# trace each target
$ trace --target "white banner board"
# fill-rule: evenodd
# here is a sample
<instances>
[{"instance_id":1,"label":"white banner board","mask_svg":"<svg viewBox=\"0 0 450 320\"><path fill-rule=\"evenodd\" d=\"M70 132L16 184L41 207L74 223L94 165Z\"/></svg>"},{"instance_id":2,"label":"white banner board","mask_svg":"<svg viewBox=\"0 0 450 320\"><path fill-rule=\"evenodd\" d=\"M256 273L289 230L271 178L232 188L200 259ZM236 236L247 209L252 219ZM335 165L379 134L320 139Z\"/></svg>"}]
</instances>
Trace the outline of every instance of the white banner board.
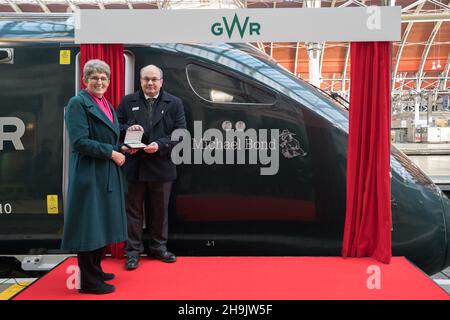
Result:
<instances>
[{"instance_id":1,"label":"white banner board","mask_svg":"<svg viewBox=\"0 0 450 320\"><path fill-rule=\"evenodd\" d=\"M190 42L249 42L346 41L397 41L401 39L401 7L380 7L373 6L353 8L304 8L217 10L120 10L80 10L75 13L75 43L167 43Z\"/></svg>"}]
</instances>

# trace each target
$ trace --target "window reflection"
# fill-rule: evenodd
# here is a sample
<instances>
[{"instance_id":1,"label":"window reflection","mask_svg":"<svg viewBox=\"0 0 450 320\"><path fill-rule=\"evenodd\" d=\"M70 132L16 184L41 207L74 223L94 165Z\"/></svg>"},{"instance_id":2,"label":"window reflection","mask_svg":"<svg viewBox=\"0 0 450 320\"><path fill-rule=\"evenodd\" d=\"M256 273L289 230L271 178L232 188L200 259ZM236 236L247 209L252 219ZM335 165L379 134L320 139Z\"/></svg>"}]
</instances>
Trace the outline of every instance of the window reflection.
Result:
<instances>
[{"instance_id":1,"label":"window reflection","mask_svg":"<svg viewBox=\"0 0 450 320\"><path fill-rule=\"evenodd\" d=\"M238 104L260 104L269 105L275 103L275 96L248 83L226 74L195 64L191 64L186 67L189 82L194 92L203 99L215 103Z\"/></svg>"},{"instance_id":2,"label":"window reflection","mask_svg":"<svg viewBox=\"0 0 450 320\"><path fill-rule=\"evenodd\" d=\"M202 44L202 46L183 44L168 44L159 46L169 50L187 53L197 55L212 62L222 64L234 70L235 72L240 73L272 88L297 101L329 121L342 130L348 133L348 112L344 109L336 102L323 95L319 90L313 88L308 84L288 72L284 70L255 48L245 45L224 43L222 44Z\"/></svg>"},{"instance_id":3,"label":"window reflection","mask_svg":"<svg viewBox=\"0 0 450 320\"><path fill-rule=\"evenodd\" d=\"M211 89L210 95L210 99L212 102L219 103L232 103L234 99L235 98L231 95L219 90Z\"/></svg>"},{"instance_id":4,"label":"window reflection","mask_svg":"<svg viewBox=\"0 0 450 320\"><path fill-rule=\"evenodd\" d=\"M414 183L418 183L424 186L430 186L430 187L434 186L432 181L404 154L398 150L398 149L391 145L391 166L394 172L400 175L400 176L405 182Z\"/></svg>"}]
</instances>

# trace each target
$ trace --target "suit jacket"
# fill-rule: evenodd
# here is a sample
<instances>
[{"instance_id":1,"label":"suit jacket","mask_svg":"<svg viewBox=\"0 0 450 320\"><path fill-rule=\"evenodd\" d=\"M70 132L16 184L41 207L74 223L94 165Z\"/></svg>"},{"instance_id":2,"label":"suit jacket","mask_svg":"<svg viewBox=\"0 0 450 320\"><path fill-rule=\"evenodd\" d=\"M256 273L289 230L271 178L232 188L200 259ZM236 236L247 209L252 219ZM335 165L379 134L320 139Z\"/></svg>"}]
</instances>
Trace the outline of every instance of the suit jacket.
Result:
<instances>
[{"instance_id":1,"label":"suit jacket","mask_svg":"<svg viewBox=\"0 0 450 320\"><path fill-rule=\"evenodd\" d=\"M153 106L153 115L151 123L147 112L147 107L144 94L141 90L123 97L117 111L119 123L120 123L121 137L123 139L128 128L133 125L137 124L141 125L144 129L143 143L148 144L155 141L159 147L158 151L152 154L148 154L141 150L132 155L128 155L125 164L125 170L128 180L132 182L145 181L153 181L166 182L176 179L176 167L171 158L171 151L173 147L179 141L172 141L171 136L172 132L177 129L186 129L186 123L183 104L179 98L161 89L158 97Z\"/></svg>"},{"instance_id":2,"label":"suit jacket","mask_svg":"<svg viewBox=\"0 0 450 320\"><path fill-rule=\"evenodd\" d=\"M123 241L127 239L127 224L125 210L125 203L126 181L123 176L122 169L111 160L112 150L119 151L119 125L114 109L109 105L114 118L114 123L111 122L86 91L82 90L78 95L70 99L65 116L67 128L72 149L70 160L67 206L65 210L64 232L61 246L63 250L79 251L91 251L112 244Z\"/></svg>"}]
</instances>

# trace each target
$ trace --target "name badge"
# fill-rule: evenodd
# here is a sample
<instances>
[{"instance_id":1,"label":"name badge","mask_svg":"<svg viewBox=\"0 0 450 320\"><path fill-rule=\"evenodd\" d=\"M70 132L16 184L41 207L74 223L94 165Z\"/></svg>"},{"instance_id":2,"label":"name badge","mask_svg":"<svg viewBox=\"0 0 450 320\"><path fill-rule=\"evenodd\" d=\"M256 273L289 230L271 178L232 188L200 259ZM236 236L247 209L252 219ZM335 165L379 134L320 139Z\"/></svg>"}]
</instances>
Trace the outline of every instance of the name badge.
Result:
<instances>
[{"instance_id":1,"label":"name badge","mask_svg":"<svg viewBox=\"0 0 450 320\"><path fill-rule=\"evenodd\" d=\"M136 111L139 110L139 107L134 107L133 106L132 111Z\"/></svg>"}]
</instances>

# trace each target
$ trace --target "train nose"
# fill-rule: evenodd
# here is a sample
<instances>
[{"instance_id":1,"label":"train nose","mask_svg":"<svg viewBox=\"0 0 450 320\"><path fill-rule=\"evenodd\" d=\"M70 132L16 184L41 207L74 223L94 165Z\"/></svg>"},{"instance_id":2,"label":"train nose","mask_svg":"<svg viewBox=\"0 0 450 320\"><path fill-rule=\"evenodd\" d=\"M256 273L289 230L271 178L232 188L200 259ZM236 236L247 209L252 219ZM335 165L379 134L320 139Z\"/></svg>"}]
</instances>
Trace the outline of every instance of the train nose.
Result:
<instances>
[{"instance_id":1,"label":"train nose","mask_svg":"<svg viewBox=\"0 0 450 320\"><path fill-rule=\"evenodd\" d=\"M450 266L450 200L447 196L443 194L442 197L443 206L444 210L444 214L446 229L446 239L447 243L446 256L444 268Z\"/></svg>"}]
</instances>

